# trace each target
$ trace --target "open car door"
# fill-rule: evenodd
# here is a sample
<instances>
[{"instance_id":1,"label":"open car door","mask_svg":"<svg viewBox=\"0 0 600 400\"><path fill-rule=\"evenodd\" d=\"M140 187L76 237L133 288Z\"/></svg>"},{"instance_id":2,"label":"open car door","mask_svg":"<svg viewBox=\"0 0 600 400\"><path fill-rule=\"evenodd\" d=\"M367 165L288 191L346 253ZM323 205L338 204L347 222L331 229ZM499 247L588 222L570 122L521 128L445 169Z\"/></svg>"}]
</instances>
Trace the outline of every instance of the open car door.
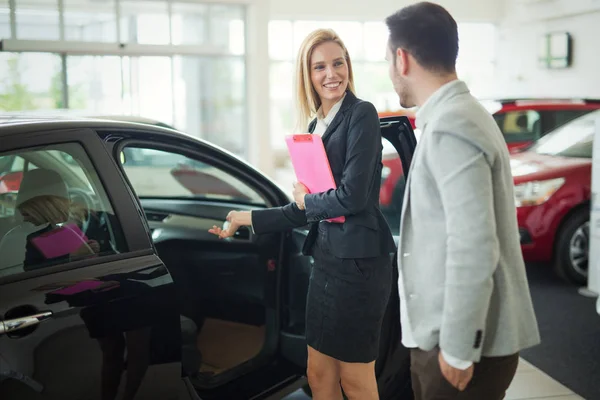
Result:
<instances>
[{"instance_id":1,"label":"open car door","mask_svg":"<svg viewBox=\"0 0 600 400\"><path fill-rule=\"evenodd\" d=\"M247 227L240 228L234 237L222 240L207 231L214 225L221 225L231 210L250 210L287 204L290 200L274 183L244 162L203 142L150 127L129 129L114 128L103 130L101 134L142 209L155 250L173 278L181 324L181 364L186 383L202 400L221 399L236 400L280 398L303 379L296 366L279 356L278 340L280 336L279 312L282 263L288 232L256 235Z\"/></svg>"},{"instance_id":2,"label":"open car door","mask_svg":"<svg viewBox=\"0 0 600 400\"><path fill-rule=\"evenodd\" d=\"M305 334L306 299L312 262L312 258L302 255L301 248L308 232L307 228L299 228L292 231L286 252L290 255L286 267L282 272L283 285L281 309L281 326L280 349L283 358L297 366L299 373L304 373L306 367L307 353ZM398 290L396 285L392 285L392 292L382 327L380 351L376 367L380 395L380 399L412 399L410 372L409 352L401 343L401 334ZM382 185L386 184L390 176L396 177L393 190L401 192L398 198L402 199L404 192L404 182L410 168L417 141L409 120L406 116L393 116L380 119L383 144L383 159L384 169L397 168L382 175ZM394 205L392 211L383 212L397 241L401 205ZM393 279L397 282L398 276L396 258L396 253L390 255L394 262L394 272Z\"/></svg>"}]
</instances>

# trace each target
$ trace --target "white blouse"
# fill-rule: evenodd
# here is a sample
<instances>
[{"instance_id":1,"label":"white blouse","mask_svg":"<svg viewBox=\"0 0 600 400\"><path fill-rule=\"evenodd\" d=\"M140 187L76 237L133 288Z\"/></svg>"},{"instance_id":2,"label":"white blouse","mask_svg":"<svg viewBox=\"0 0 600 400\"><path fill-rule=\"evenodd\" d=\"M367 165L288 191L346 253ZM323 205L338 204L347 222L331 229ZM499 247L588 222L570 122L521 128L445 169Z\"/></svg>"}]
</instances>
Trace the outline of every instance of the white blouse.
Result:
<instances>
[{"instance_id":1,"label":"white blouse","mask_svg":"<svg viewBox=\"0 0 600 400\"><path fill-rule=\"evenodd\" d=\"M317 134L321 136L323 135L341 107L341 106L346 95L345 93L340 100L336 103L334 105L326 116L323 116L322 105L317 111L317 120L315 128L312 134Z\"/></svg>"}]
</instances>

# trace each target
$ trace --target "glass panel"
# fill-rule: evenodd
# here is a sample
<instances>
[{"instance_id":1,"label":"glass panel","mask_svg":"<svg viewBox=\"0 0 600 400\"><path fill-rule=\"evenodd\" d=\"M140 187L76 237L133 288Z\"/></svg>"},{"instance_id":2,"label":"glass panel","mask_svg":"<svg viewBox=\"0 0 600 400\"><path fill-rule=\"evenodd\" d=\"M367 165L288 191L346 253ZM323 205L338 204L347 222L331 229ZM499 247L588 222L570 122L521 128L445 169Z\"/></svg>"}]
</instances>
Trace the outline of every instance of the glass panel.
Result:
<instances>
[{"instance_id":1,"label":"glass panel","mask_svg":"<svg viewBox=\"0 0 600 400\"><path fill-rule=\"evenodd\" d=\"M172 3L172 43L178 45L203 44L206 40L207 25L206 22L208 5L202 4Z\"/></svg>"},{"instance_id":2,"label":"glass panel","mask_svg":"<svg viewBox=\"0 0 600 400\"><path fill-rule=\"evenodd\" d=\"M294 42L293 51L294 57L296 57L301 44L309 33L320 28L329 28L335 30L347 48L352 60L358 59L362 57L363 36L362 35L362 24L358 22L332 21L298 21L294 23Z\"/></svg>"},{"instance_id":3,"label":"glass panel","mask_svg":"<svg viewBox=\"0 0 600 400\"><path fill-rule=\"evenodd\" d=\"M93 0L63 0L64 6L65 40L82 41L117 42L117 37L116 12L114 0L108 0L101 2Z\"/></svg>"},{"instance_id":4,"label":"glass panel","mask_svg":"<svg viewBox=\"0 0 600 400\"><path fill-rule=\"evenodd\" d=\"M188 197L235 201L245 203L266 204L263 198L253 189L243 182L218 168L202 162L194 160L180 154L148 148L134 147L126 147L124 151L125 157L124 169L131 184L139 197Z\"/></svg>"},{"instance_id":5,"label":"glass panel","mask_svg":"<svg viewBox=\"0 0 600 400\"><path fill-rule=\"evenodd\" d=\"M483 23L462 23L458 25L459 42L460 44L456 67L458 74L468 85L471 92L477 97L487 97L487 94L493 92L496 81L494 78L494 64L496 36L496 29L493 24Z\"/></svg>"},{"instance_id":6,"label":"glass panel","mask_svg":"<svg viewBox=\"0 0 600 400\"><path fill-rule=\"evenodd\" d=\"M597 119L600 117L600 111L596 111L579 118L549 133L537 141L528 150L540 154L555 155L565 157L569 157L592 158L593 142Z\"/></svg>"},{"instance_id":7,"label":"glass panel","mask_svg":"<svg viewBox=\"0 0 600 400\"><path fill-rule=\"evenodd\" d=\"M69 143L38 149L29 149L0 155L0 210L4 215L14 215L15 218L0 218L0 251L3 256L0 260L0 277L31 270L64 264L80 259L114 254L127 250L122 233L100 180L81 145Z\"/></svg>"},{"instance_id":8,"label":"glass panel","mask_svg":"<svg viewBox=\"0 0 600 400\"><path fill-rule=\"evenodd\" d=\"M293 43L292 36L292 23L289 21L269 21L269 32L268 36L269 44L269 55L272 60L293 60L297 55L293 53L291 44Z\"/></svg>"},{"instance_id":9,"label":"glass panel","mask_svg":"<svg viewBox=\"0 0 600 400\"><path fill-rule=\"evenodd\" d=\"M560 111L551 111L544 113L552 118L547 118L552 122L546 128L550 130L554 129L578 117L587 114L592 110L564 110Z\"/></svg>"},{"instance_id":10,"label":"glass panel","mask_svg":"<svg viewBox=\"0 0 600 400\"><path fill-rule=\"evenodd\" d=\"M155 120L169 125L173 123L172 69L171 59L167 57L123 57L124 91L123 114L137 115Z\"/></svg>"},{"instance_id":11,"label":"glass panel","mask_svg":"<svg viewBox=\"0 0 600 400\"><path fill-rule=\"evenodd\" d=\"M271 144L274 149L286 149L284 138L286 134L292 133L296 123L295 118L294 101L293 97L294 93L294 77L295 67L292 62L271 62L270 81L271 118Z\"/></svg>"},{"instance_id":12,"label":"glass panel","mask_svg":"<svg viewBox=\"0 0 600 400\"><path fill-rule=\"evenodd\" d=\"M8 0L0 0L0 39L6 39L10 38L11 34L10 29L10 12L9 7Z\"/></svg>"},{"instance_id":13,"label":"glass panel","mask_svg":"<svg viewBox=\"0 0 600 400\"><path fill-rule=\"evenodd\" d=\"M296 21L293 25L293 46L292 50L294 57L297 57L300 47L302 43L308 34L316 29L325 27L326 22L320 21Z\"/></svg>"},{"instance_id":14,"label":"glass panel","mask_svg":"<svg viewBox=\"0 0 600 400\"><path fill-rule=\"evenodd\" d=\"M6 53L0 52L0 110L7 111L12 111L46 109L52 109L59 108L63 101L61 67L61 61L59 55L42 53Z\"/></svg>"},{"instance_id":15,"label":"glass panel","mask_svg":"<svg viewBox=\"0 0 600 400\"><path fill-rule=\"evenodd\" d=\"M363 59L363 27L361 22L336 21L323 23L322 27L333 29L341 39L346 47L352 60Z\"/></svg>"},{"instance_id":16,"label":"glass panel","mask_svg":"<svg viewBox=\"0 0 600 400\"><path fill-rule=\"evenodd\" d=\"M385 60L386 53L387 49L386 49L389 33L387 26L382 22L368 22L364 24L364 57L366 61L381 61Z\"/></svg>"},{"instance_id":17,"label":"glass panel","mask_svg":"<svg viewBox=\"0 0 600 400\"><path fill-rule=\"evenodd\" d=\"M174 58L175 83L175 100L176 120L175 127L185 131L192 135L203 138L236 154L244 157L247 148L246 143L247 137L246 118L245 69L244 60L240 58L208 58L188 56Z\"/></svg>"},{"instance_id":18,"label":"glass panel","mask_svg":"<svg viewBox=\"0 0 600 400\"><path fill-rule=\"evenodd\" d=\"M540 115L537 111L530 110L526 111L513 111L495 115L494 117L500 128L507 142L510 143L527 140L532 140L539 137L541 128L540 127Z\"/></svg>"},{"instance_id":19,"label":"glass panel","mask_svg":"<svg viewBox=\"0 0 600 400\"><path fill-rule=\"evenodd\" d=\"M370 63L357 63L353 64L355 81L355 85L358 97L373 103L378 111L396 111L400 109L398 97L393 89L389 79L388 68L388 64L385 62L376 63L372 62Z\"/></svg>"},{"instance_id":20,"label":"glass panel","mask_svg":"<svg viewBox=\"0 0 600 400\"><path fill-rule=\"evenodd\" d=\"M69 99L69 109L84 110L91 114L121 114L123 110L121 75L121 59L116 56L68 56L67 61L67 68Z\"/></svg>"},{"instance_id":21,"label":"glass panel","mask_svg":"<svg viewBox=\"0 0 600 400\"><path fill-rule=\"evenodd\" d=\"M244 54L245 50L245 11L244 6L224 5L211 5L209 10L210 38L210 44L218 48L227 48L233 54L237 55Z\"/></svg>"},{"instance_id":22,"label":"glass panel","mask_svg":"<svg viewBox=\"0 0 600 400\"><path fill-rule=\"evenodd\" d=\"M126 42L144 44L169 44L169 23L167 3L164 1L121 0L121 18L120 22L121 36L121 41Z\"/></svg>"},{"instance_id":23,"label":"glass panel","mask_svg":"<svg viewBox=\"0 0 600 400\"><path fill-rule=\"evenodd\" d=\"M60 40L58 3L57 0L20 0L16 2L16 26L18 39L43 40Z\"/></svg>"}]
</instances>

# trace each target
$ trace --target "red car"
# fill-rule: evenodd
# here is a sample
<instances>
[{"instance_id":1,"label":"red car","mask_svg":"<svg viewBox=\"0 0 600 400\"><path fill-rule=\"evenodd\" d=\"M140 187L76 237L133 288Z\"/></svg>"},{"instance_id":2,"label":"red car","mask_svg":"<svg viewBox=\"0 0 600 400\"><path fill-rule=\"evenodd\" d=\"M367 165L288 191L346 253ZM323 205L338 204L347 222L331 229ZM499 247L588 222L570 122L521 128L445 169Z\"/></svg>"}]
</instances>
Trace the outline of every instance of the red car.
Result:
<instances>
[{"instance_id":1,"label":"red car","mask_svg":"<svg viewBox=\"0 0 600 400\"><path fill-rule=\"evenodd\" d=\"M492 113L504 136L511 153L515 153L525 148L554 129L578 117L600 108L600 100L531 99L503 99L501 100L483 100L482 104ZM383 212L387 215L400 215L405 182L401 164L393 149L384 149L383 161L384 165L380 193L380 202ZM419 138L419 130L415 128L413 111L404 110L404 111L380 113L380 117L399 113L408 115L415 131L415 135ZM392 226L393 229L398 227Z\"/></svg>"},{"instance_id":2,"label":"red car","mask_svg":"<svg viewBox=\"0 0 600 400\"><path fill-rule=\"evenodd\" d=\"M525 150L511 155L511 161L515 185L515 195L522 250L526 261L535 262L552 262L560 276L574 283L583 284L587 281L588 268L589 228L591 193L592 151L596 123L600 118L600 110L581 117L549 133Z\"/></svg>"},{"instance_id":3,"label":"red car","mask_svg":"<svg viewBox=\"0 0 600 400\"><path fill-rule=\"evenodd\" d=\"M561 99L526 99L514 100L505 99L503 100L482 102L493 115L503 134L511 152L524 148L554 129L578 117L600 108L600 100L585 99L579 100L573 99L569 100Z\"/></svg>"}]
</instances>

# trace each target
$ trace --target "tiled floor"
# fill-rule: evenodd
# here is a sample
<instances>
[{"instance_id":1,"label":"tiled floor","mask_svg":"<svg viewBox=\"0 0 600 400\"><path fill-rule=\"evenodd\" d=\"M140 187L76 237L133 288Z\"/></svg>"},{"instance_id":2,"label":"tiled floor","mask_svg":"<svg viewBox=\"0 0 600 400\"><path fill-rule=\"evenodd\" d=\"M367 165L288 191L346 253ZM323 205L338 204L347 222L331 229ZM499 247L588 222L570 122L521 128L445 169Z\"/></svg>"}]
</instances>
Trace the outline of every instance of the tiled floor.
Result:
<instances>
[{"instance_id":1,"label":"tiled floor","mask_svg":"<svg viewBox=\"0 0 600 400\"><path fill-rule=\"evenodd\" d=\"M554 380L543 372L526 361L521 358L517 373L507 393L505 400L583 400L583 398L575 394L571 390ZM308 400L309 398L301 391L297 391L283 399L286 400Z\"/></svg>"},{"instance_id":2,"label":"tiled floor","mask_svg":"<svg viewBox=\"0 0 600 400\"><path fill-rule=\"evenodd\" d=\"M538 400L580 400L584 398L575 394L569 389L526 361L521 358L517 373L507 393L506 400L521 400L525 399L529 400L533 399Z\"/></svg>"}]
</instances>

